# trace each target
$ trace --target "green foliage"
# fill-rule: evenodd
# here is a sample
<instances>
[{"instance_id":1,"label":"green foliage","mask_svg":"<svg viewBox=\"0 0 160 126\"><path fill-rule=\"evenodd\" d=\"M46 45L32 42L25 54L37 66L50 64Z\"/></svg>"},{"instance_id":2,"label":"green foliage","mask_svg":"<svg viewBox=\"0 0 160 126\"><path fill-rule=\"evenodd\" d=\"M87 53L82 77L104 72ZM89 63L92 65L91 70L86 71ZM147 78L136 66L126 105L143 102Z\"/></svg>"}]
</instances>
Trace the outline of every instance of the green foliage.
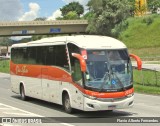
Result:
<instances>
[{"instance_id":1,"label":"green foliage","mask_svg":"<svg viewBox=\"0 0 160 126\"><path fill-rule=\"evenodd\" d=\"M87 29L87 32L92 33L111 36L114 36L114 34L112 34L112 29L114 29L116 25L120 24L121 23L128 17L130 13L129 14L130 6L128 0L120 0L122 1L116 0L90 0L88 3L89 9L94 15L90 21L89 20L89 25Z\"/></svg>"},{"instance_id":2,"label":"green foliage","mask_svg":"<svg viewBox=\"0 0 160 126\"><path fill-rule=\"evenodd\" d=\"M1 37L0 40L0 45L3 46L9 46L13 44L13 41L8 37Z\"/></svg>"},{"instance_id":3,"label":"green foliage","mask_svg":"<svg viewBox=\"0 0 160 126\"><path fill-rule=\"evenodd\" d=\"M147 70L137 71L139 70L134 70L134 82L136 82L138 84L148 86L155 86L160 87L160 77L159 79L160 75L160 72L153 71Z\"/></svg>"},{"instance_id":4,"label":"green foliage","mask_svg":"<svg viewBox=\"0 0 160 126\"><path fill-rule=\"evenodd\" d=\"M33 21L45 21L46 19L46 17L40 17L38 18L37 18Z\"/></svg>"},{"instance_id":5,"label":"green foliage","mask_svg":"<svg viewBox=\"0 0 160 126\"><path fill-rule=\"evenodd\" d=\"M148 4L148 7L149 11L153 12L151 13L156 13L157 10L160 6L160 0L147 0Z\"/></svg>"},{"instance_id":6,"label":"green foliage","mask_svg":"<svg viewBox=\"0 0 160 126\"><path fill-rule=\"evenodd\" d=\"M47 37L47 35L33 35L31 39L32 39L32 41L40 40L41 39Z\"/></svg>"},{"instance_id":7,"label":"green foliage","mask_svg":"<svg viewBox=\"0 0 160 126\"><path fill-rule=\"evenodd\" d=\"M134 86L135 92L149 94L153 94L160 95L160 88L155 87L151 86L145 86L137 84L134 84Z\"/></svg>"},{"instance_id":8,"label":"green foliage","mask_svg":"<svg viewBox=\"0 0 160 126\"><path fill-rule=\"evenodd\" d=\"M154 21L152 17L148 16L149 17L144 17L142 21L142 22L147 24L148 25L152 24L153 22Z\"/></svg>"},{"instance_id":9,"label":"green foliage","mask_svg":"<svg viewBox=\"0 0 160 126\"><path fill-rule=\"evenodd\" d=\"M77 13L75 12L77 11L71 11L67 13L63 18L65 20L72 20L79 19L79 17Z\"/></svg>"},{"instance_id":10,"label":"green foliage","mask_svg":"<svg viewBox=\"0 0 160 126\"><path fill-rule=\"evenodd\" d=\"M63 16L67 15L70 11L72 12L76 12L79 17L80 17L80 15L84 13L84 9L82 5L80 4L78 3L80 2L73 2L69 3L69 4L64 6L60 9L62 13L62 17Z\"/></svg>"},{"instance_id":11,"label":"green foliage","mask_svg":"<svg viewBox=\"0 0 160 126\"><path fill-rule=\"evenodd\" d=\"M9 71L9 60L1 60L0 63L0 72L7 73L9 73L10 69Z\"/></svg>"},{"instance_id":12,"label":"green foliage","mask_svg":"<svg viewBox=\"0 0 160 126\"><path fill-rule=\"evenodd\" d=\"M124 21L119 24L115 25L115 28L111 30L113 31L111 31L114 36L117 37L118 37L120 33L126 29L127 29L128 25L128 21Z\"/></svg>"},{"instance_id":13,"label":"green foliage","mask_svg":"<svg viewBox=\"0 0 160 126\"><path fill-rule=\"evenodd\" d=\"M128 23L129 24L127 29L120 34L119 39L121 39L127 46L128 47L133 49L148 48L156 48L160 47L160 16L158 15L153 15L150 17L145 17L150 19L154 21L148 25L147 23L143 23L144 17L143 17L131 18L127 19Z\"/></svg>"},{"instance_id":14,"label":"green foliage","mask_svg":"<svg viewBox=\"0 0 160 126\"><path fill-rule=\"evenodd\" d=\"M135 0L128 0L130 8L130 15L132 16L136 15L135 14L136 7Z\"/></svg>"},{"instance_id":15,"label":"green foliage","mask_svg":"<svg viewBox=\"0 0 160 126\"><path fill-rule=\"evenodd\" d=\"M95 16L93 12L88 12L81 18L87 20L89 21L93 19L92 18Z\"/></svg>"}]
</instances>

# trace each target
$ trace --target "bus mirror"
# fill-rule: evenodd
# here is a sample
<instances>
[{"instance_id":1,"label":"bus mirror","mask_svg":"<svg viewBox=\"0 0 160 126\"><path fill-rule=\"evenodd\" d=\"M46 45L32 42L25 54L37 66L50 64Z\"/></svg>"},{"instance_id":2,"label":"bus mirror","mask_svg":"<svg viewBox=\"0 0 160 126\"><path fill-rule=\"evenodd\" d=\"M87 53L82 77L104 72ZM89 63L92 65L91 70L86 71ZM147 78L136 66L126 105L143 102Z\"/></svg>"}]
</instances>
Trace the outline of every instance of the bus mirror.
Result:
<instances>
[{"instance_id":1,"label":"bus mirror","mask_svg":"<svg viewBox=\"0 0 160 126\"><path fill-rule=\"evenodd\" d=\"M130 57L134 58L137 62L137 69L140 70L142 69L142 62L140 58L139 56L138 58L138 56L134 54L130 54Z\"/></svg>"},{"instance_id":2,"label":"bus mirror","mask_svg":"<svg viewBox=\"0 0 160 126\"><path fill-rule=\"evenodd\" d=\"M86 63L84 59L81 55L76 53L72 53L72 56L76 58L80 61L80 65L81 69L82 72L86 72Z\"/></svg>"}]
</instances>

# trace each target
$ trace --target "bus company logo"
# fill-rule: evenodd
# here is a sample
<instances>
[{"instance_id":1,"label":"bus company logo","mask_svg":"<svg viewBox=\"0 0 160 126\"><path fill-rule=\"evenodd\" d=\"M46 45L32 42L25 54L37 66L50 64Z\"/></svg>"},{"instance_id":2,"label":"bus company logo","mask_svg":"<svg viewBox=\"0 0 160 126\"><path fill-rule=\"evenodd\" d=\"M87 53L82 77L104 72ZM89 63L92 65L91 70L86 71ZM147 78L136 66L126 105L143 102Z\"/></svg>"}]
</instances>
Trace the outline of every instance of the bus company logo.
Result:
<instances>
[{"instance_id":1,"label":"bus company logo","mask_svg":"<svg viewBox=\"0 0 160 126\"><path fill-rule=\"evenodd\" d=\"M16 66L16 74L20 73L23 74L28 73L28 70L26 66L21 66L23 67Z\"/></svg>"}]
</instances>

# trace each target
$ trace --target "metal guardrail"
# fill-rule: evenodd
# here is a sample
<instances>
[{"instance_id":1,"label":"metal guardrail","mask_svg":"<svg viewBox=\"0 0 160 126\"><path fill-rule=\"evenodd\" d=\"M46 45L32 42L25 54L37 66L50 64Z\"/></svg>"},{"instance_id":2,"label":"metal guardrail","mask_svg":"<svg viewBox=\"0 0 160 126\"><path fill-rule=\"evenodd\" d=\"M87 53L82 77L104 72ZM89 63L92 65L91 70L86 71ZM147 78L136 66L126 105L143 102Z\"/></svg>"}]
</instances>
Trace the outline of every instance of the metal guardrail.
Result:
<instances>
[{"instance_id":1,"label":"metal guardrail","mask_svg":"<svg viewBox=\"0 0 160 126\"><path fill-rule=\"evenodd\" d=\"M11 57L0 56L0 61L5 60L9 60L10 58Z\"/></svg>"},{"instance_id":2,"label":"metal guardrail","mask_svg":"<svg viewBox=\"0 0 160 126\"><path fill-rule=\"evenodd\" d=\"M142 70L140 71L136 70L136 67L133 68L135 68L134 73L134 82L141 85L145 86L149 86L160 87L160 70L155 68L150 69L148 68L142 68Z\"/></svg>"}]
</instances>

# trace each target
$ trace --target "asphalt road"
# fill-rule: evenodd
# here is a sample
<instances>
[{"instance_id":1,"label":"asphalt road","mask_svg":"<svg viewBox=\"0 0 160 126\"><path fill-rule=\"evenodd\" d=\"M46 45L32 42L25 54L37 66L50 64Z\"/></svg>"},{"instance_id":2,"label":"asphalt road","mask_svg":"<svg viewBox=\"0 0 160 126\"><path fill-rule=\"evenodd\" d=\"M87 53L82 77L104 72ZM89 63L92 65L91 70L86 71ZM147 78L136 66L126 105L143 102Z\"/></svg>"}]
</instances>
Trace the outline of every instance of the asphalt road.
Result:
<instances>
[{"instance_id":1,"label":"asphalt road","mask_svg":"<svg viewBox=\"0 0 160 126\"><path fill-rule=\"evenodd\" d=\"M46 125L50 125L65 126L63 125L70 126L82 126L80 125L86 126L91 125L93 126L102 125L106 126L111 125L120 126L129 125L134 126L136 124L131 123L132 124L116 123L113 124L109 123L105 124L107 123L103 120L107 120L108 118L131 117L160 117L160 96L147 95L143 94L139 94L135 93L135 103L133 108L118 110L116 110L112 112L103 111L99 112L87 112L77 111L73 114L72 115L68 114L65 113L60 105L58 105L35 99L31 99L28 101L22 101L19 96L19 95L12 93L10 89L10 78L8 75L2 74L0 72L0 117L72 117L70 118L66 118L66 120L71 119L74 121L72 122L63 122L60 118L56 118L55 121L59 123L48 124ZM139 124L137 123L136 125L142 126L143 125L147 126L151 125L151 123L147 123ZM73 117L79 117L81 122L82 123L75 123L77 122L73 120L76 119L74 120L78 119ZM158 125L160 124L154 123L154 125ZM88 120L91 123L87 123ZM102 121L104 123L99 123ZM9 126L11 125L7 125L5 126ZM93 118L88 118L91 117Z\"/></svg>"},{"instance_id":2,"label":"asphalt road","mask_svg":"<svg viewBox=\"0 0 160 126\"><path fill-rule=\"evenodd\" d=\"M158 71L160 71L160 64L142 64L142 68L145 69L153 70ZM134 62L131 64L136 67L138 65Z\"/></svg>"}]
</instances>

